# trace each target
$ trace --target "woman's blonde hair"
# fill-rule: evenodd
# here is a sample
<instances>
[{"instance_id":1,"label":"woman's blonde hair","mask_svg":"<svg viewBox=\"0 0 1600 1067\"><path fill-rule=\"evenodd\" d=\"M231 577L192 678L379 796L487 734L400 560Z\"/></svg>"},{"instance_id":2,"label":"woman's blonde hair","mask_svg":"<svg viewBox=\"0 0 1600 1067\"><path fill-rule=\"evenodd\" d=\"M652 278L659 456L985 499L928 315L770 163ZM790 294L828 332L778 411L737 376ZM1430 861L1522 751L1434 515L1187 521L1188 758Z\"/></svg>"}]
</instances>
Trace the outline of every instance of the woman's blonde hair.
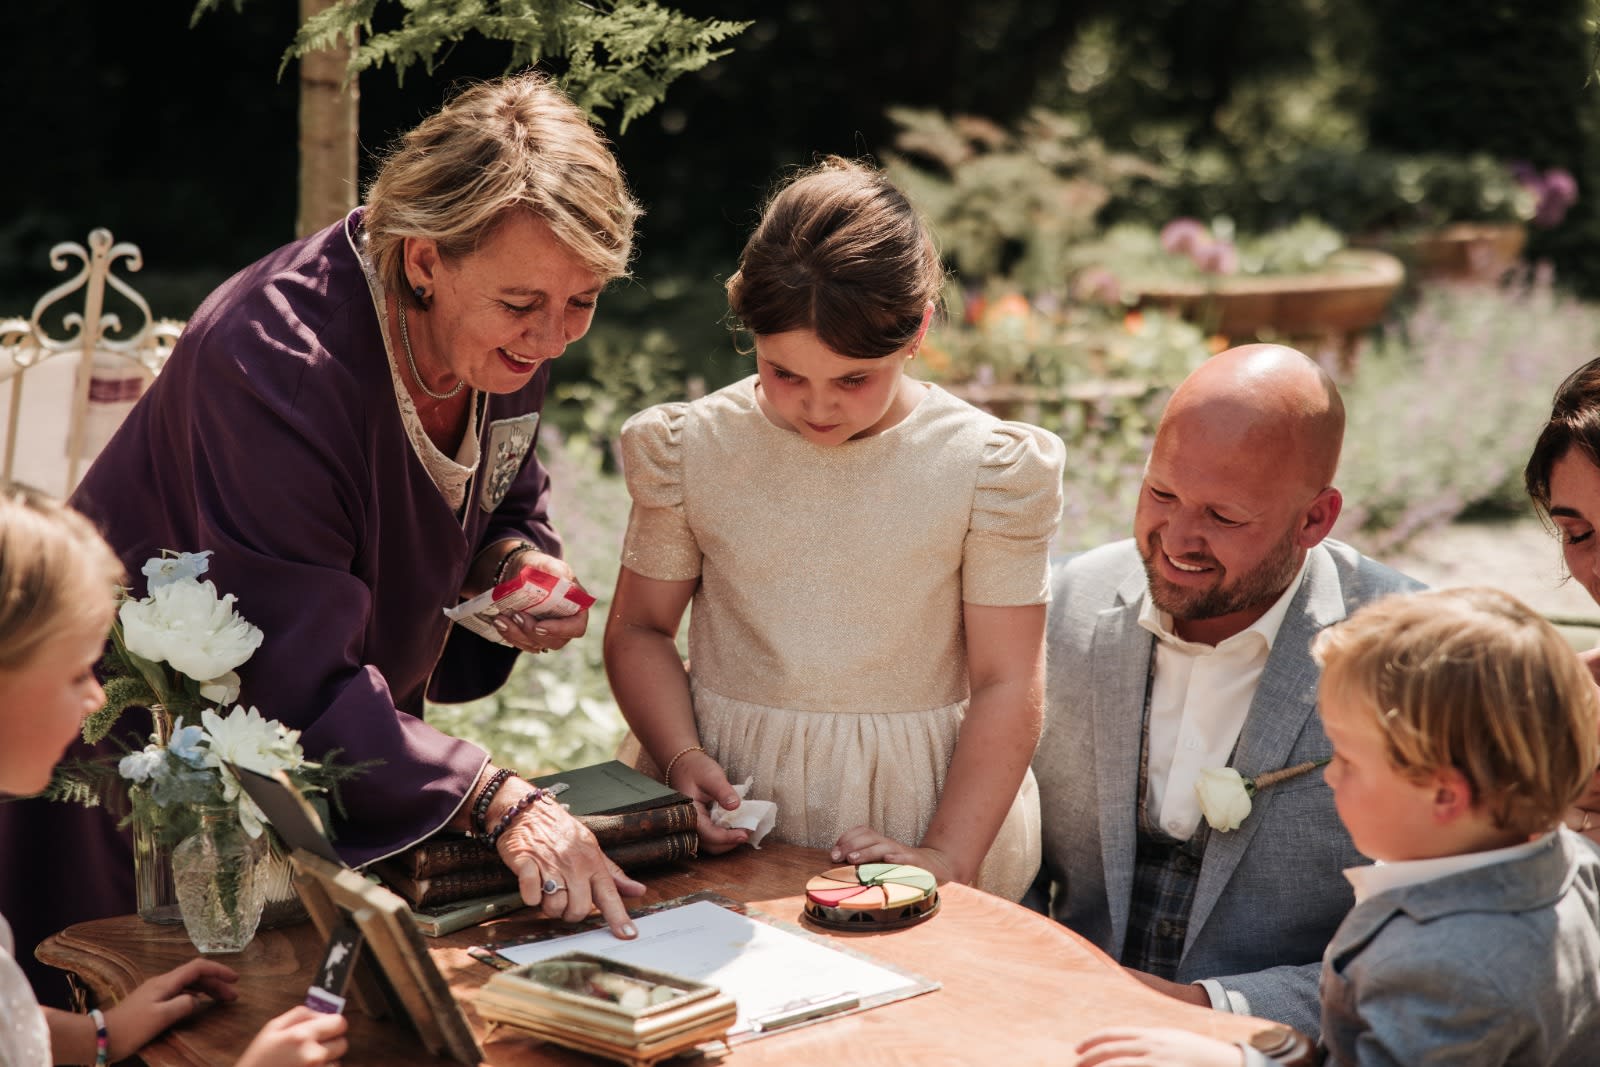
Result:
<instances>
[{"instance_id":1,"label":"woman's blonde hair","mask_svg":"<svg viewBox=\"0 0 1600 1067\"><path fill-rule=\"evenodd\" d=\"M72 627L102 617L109 630L115 590L124 576L122 565L88 519L59 502L24 487L0 487L0 671L24 668L40 650Z\"/></svg>"},{"instance_id":2,"label":"woman's blonde hair","mask_svg":"<svg viewBox=\"0 0 1600 1067\"><path fill-rule=\"evenodd\" d=\"M1322 688L1371 706L1393 767L1419 783L1440 769L1455 768L1469 781L1475 800L1503 830L1529 834L1550 829L1584 791L1600 759L1600 698L1590 674L1554 627L1515 597L1490 588L1461 588L1387 597L1371 604L1318 635L1312 652L1323 668Z\"/></svg>"},{"instance_id":3,"label":"woman's blonde hair","mask_svg":"<svg viewBox=\"0 0 1600 1067\"><path fill-rule=\"evenodd\" d=\"M801 329L812 330L827 348L842 356L867 359L891 355L910 345L919 334L928 304L938 304L945 274L928 228L901 191L879 170L837 157L829 157L815 167L799 172L771 198L758 226L743 250L738 271L726 282L730 307L741 328L759 337Z\"/></svg>"},{"instance_id":4,"label":"woman's blonde hair","mask_svg":"<svg viewBox=\"0 0 1600 1067\"><path fill-rule=\"evenodd\" d=\"M457 260L478 248L512 210L527 210L548 224L556 237L602 279L627 275L635 221L641 213L607 144L582 112L542 74L530 72L467 87L395 144L368 189L363 224L371 257L385 288L419 305L404 270L405 238L432 238L443 256Z\"/></svg>"}]
</instances>

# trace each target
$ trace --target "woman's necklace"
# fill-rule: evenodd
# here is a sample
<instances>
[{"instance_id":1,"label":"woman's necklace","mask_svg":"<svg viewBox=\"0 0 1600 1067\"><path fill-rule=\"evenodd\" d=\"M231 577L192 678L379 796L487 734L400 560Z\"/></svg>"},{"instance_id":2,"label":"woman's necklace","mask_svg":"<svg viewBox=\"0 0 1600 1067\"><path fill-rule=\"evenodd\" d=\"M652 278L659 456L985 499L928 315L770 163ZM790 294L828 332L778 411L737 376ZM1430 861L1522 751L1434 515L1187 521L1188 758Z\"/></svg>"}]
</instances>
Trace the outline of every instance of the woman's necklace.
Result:
<instances>
[{"instance_id":1,"label":"woman's necklace","mask_svg":"<svg viewBox=\"0 0 1600 1067\"><path fill-rule=\"evenodd\" d=\"M419 374L409 338L404 300L397 300L399 328L403 347L413 379L427 396L440 401L451 399L460 393L465 385L464 379L460 379L455 387L447 392L441 393L435 392L428 387Z\"/></svg>"}]
</instances>

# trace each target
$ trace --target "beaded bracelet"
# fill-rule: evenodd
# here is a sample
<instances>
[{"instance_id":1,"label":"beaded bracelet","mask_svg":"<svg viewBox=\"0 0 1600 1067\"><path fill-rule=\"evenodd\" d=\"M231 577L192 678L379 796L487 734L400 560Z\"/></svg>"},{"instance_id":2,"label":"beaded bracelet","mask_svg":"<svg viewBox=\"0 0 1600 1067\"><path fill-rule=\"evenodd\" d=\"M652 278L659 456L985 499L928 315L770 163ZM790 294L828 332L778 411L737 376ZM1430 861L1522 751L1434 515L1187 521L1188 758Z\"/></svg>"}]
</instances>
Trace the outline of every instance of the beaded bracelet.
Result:
<instances>
[{"instance_id":1,"label":"beaded bracelet","mask_svg":"<svg viewBox=\"0 0 1600 1067\"><path fill-rule=\"evenodd\" d=\"M511 805L502 815L494 828L485 837L485 842L491 849L496 847L499 839L508 828L514 819L528 809L535 803L551 795L542 788L535 785L530 791Z\"/></svg>"},{"instance_id":2,"label":"beaded bracelet","mask_svg":"<svg viewBox=\"0 0 1600 1067\"><path fill-rule=\"evenodd\" d=\"M109 1047L108 1032L104 1015L99 1009L91 1009L88 1013L95 1025L96 1050L95 1067L109 1067Z\"/></svg>"},{"instance_id":3,"label":"beaded bracelet","mask_svg":"<svg viewBox=\"0 0 1600 1067\"><path fill-rule=\"evenodd\" d=\"M471 814L471 831L480 838L486 836L486 817L493 797L508 779L515 774L511 769L500 768L492 775L474 802Z\"/></svg>"},{"instance_id":4,"label":"beaded bracelet","mask_svg":"<svg viewBox=\"0 0 1600 1067\"><path fill-rule=\"evenodd\" d=\"M528 551L538 551L538 547L526 540L519 540L502 558L496 570L493 586L498 586L504 582L511 560L516 556Z\"/></svg>"},{"instance_id":5,"label":"beaded bracelet","mask_svg":"<svg viewBox=\"0 0 1600 1067\"><path fill-rule=\"evenodd\" d=\"M705 749L697 744L685 748L676 753L669 761L663 775L663 784L670 788L672 771L679 760L684 756L692 752L697 752L705 753Z\"/></svg>"}]
</instances>

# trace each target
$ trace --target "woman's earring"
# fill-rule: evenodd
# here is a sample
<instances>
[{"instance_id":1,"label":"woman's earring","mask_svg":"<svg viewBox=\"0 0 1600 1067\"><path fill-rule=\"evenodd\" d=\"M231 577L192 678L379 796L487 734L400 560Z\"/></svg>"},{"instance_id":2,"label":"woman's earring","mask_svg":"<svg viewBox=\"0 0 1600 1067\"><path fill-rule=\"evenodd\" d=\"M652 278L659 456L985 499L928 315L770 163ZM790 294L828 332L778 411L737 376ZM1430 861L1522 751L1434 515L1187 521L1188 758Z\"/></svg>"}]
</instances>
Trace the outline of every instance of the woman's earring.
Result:
<instances>
[{"instance_id":1,"label":"woman's earring","mask_svg":"<svg viewBox=\"0 0 1600 1067\"><path fill-rule=\"evenodd\" d=\"M412 292L420 307L425 311L428 307L428 299L426 290L422 285L418 284L413 287Z\"/></svg>"}]
</instances>

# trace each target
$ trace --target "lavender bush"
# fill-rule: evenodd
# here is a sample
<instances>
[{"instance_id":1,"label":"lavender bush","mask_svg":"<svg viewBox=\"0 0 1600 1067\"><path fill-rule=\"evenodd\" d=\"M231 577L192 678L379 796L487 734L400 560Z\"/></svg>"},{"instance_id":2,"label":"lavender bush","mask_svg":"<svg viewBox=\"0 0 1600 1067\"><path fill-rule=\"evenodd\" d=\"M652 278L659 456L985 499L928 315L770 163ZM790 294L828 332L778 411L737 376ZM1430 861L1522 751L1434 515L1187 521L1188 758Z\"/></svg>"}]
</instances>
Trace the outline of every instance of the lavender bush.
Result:
<instances>
[{"instance_id":1,"label":"lavender bush","mask_svg":"<svg viewBox=\"0 0 1600 1067\"><path fill-rule=\"evenodd\" d=\"M1344 387L1349 423L1339 480L1347 505L1334 534L1379 557L1395 552L1405 541L1474 507L1525 513L1527 506L1520 473L1548 411L1555 387L1571 371L1600 351L1600 307L1578 302L1553 288L1548 270L1540 270L1508 287L1440 286L1427 288L1400 328L1390 330L1363 358L1353 381Z\"/></svg>"}]
</instances>

